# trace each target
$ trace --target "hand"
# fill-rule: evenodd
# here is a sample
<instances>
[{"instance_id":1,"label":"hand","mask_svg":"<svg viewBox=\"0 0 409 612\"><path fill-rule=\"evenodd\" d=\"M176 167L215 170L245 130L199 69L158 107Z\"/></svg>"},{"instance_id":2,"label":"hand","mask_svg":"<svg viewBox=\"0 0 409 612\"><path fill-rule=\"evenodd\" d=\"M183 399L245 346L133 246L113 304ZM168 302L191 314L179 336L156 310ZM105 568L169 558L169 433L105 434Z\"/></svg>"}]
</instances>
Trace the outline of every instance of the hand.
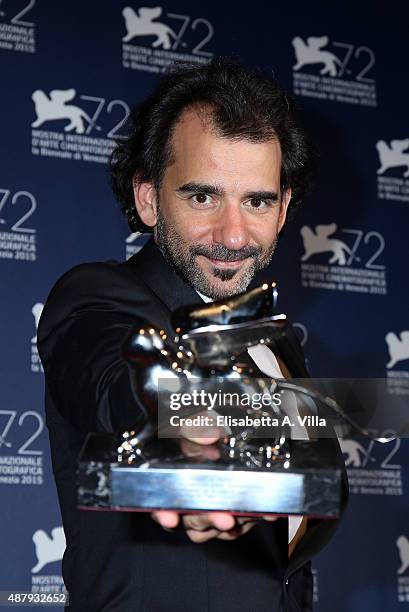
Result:
<instances>
[{"instance_id":1,"label":"hand","mask_svg":"<svg viewBox=\"0 0 409 612\"><path fill-rule=\"evenodd\" d=\"M173 511L160 511L152 512L151 516L157 522L167 531L171 531L181 523L187 535L193 543L203 543L212 539L233 540L250 530L256 523L255 519L248 517L235 517L229 513L212 511L214 512L193 513L180 515Z\"/></svg>"},{"instance_id":2,"label":"hand","mask_svg":"<svg viewBox=\"0 0 409 612\"><path fill-rule=\"evenodd\" d=\"M181 524L191 541L197 543L203 543L211 539L234 540L248 532L256 524L260 517L235 516L230 513L217 511L181 514L173 511L159 510L151 513L151 517L167 531L171 531ZM187 438L181 440L181 447L185 455L191 457L199 455L209 459L217 459L221 453L215 444L220 438L225 436L225 432L214 432L215 436L206 438ZM275 521L277 517L270 515L261 517L269 521Z\"/></svg>"}]
</instances>

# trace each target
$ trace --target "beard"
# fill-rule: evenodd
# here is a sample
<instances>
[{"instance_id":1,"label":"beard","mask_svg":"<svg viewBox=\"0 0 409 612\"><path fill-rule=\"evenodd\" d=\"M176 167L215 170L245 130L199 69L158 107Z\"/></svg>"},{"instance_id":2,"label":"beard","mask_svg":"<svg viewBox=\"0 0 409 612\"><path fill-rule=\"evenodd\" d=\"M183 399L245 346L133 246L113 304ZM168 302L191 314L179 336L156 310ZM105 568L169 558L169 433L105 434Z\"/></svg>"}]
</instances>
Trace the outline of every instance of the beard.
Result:
<instances>
[{"instance_id":1,"label":"beard","mask_svg":"<svg viewBox=\"0 0 409 612\"><path fill-rule=\"evenodd\" d=\"M245 291L256 273L270 263L277 244L277 236L267 250L261 247L249 246L235 250L229 249L222 244L208 245L193 245L186 242L177 231L173 225L165 220L158 205L157 213L156 242L164 257L176 273L180 275L186 283L201 293L215 300L233 296ZM219 268L215 265L210 274L203 271L197 260L198 255L224 261L233 261L251 258L250 265L243 271L239 269L229 269ZM236 277L236 282L229 282ZM212 278L217 281L212 283Z\"/></svg>"}]
</instances>

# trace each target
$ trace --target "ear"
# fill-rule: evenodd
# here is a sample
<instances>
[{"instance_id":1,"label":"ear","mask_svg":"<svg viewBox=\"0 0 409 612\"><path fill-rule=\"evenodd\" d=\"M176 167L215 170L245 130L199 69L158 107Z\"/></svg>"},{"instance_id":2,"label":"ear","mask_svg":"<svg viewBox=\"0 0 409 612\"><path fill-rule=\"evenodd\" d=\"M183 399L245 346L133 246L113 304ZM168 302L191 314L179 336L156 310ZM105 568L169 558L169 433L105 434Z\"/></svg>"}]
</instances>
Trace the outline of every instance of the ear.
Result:
<instances>
[{"instance_id":1,"label":"ear","mask_svg":"<svg viewBox=\"0 0 409 612\"><path fill-rule=\"evenodd\" d=\"M133 188L135 204L139 216L144 224L150 227L154 227L157 222L157 210L156 191L152 182L140 182L136 174L133 179Z\"/></svg>"},{"instance_id":2,"label":"ear","mask_svg":"<svg viewBox=\"0 0 409 612\"><path fill-rule=\"evenodd\" d=\"M284 225L286 219L288 207L291 199L292 193L290 188L283 192L281 199L280 210L278 222L278 232L280 232Z\"/></svg>"}]
</instances>

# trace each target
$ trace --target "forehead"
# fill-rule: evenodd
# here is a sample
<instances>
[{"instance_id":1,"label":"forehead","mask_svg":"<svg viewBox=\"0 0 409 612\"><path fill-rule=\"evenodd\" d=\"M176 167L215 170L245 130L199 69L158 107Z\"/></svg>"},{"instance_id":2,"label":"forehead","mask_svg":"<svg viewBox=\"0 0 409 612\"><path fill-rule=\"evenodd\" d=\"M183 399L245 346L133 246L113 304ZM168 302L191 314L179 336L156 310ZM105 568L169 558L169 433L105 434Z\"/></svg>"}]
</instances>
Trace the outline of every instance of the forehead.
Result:
<instances>
[{"instance_id":1,"label":"forehead","mask_svg":"<svg viewBox=\"0 0 409 612\"><path fill-rule=\"evenodd\" d=\"M236 139L224 137L219 135L212 122L210 113L196 108L192 108L184 111L176 125L171 139L172 155L172 160L167 169L165 176L176 181L211 180L225 183L232 180L248 188L252 185L257 184L257 188L266 187L272 187L277 188L280 179L281 157L281 149L278 140L272 139L262 142L252 142L246 138Z\"/></svg>"}]
</instances>

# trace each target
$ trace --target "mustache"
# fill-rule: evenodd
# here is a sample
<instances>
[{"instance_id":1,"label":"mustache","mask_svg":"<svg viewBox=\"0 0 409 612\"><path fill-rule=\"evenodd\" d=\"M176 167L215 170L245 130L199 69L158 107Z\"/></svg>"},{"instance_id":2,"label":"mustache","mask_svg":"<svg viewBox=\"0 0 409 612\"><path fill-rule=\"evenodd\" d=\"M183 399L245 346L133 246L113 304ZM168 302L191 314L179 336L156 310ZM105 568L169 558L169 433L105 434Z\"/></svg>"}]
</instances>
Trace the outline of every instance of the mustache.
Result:
<instances>
[{"instance_id":1,"label":"mustache","mask_svg":"<svg viewBox=\"0 0 409 612\"><path fill-rule=\"evenodd\" d=\"M241 249L233 250L235 249L229 249L223 245L217 244L215 245L197 245L190 248L190 253L193 255L201 255L209 258L228 262L231 261L243 260L249 257L256 259L262 254L262 247L248 246Z\"/></svg>"}]
</instances>

